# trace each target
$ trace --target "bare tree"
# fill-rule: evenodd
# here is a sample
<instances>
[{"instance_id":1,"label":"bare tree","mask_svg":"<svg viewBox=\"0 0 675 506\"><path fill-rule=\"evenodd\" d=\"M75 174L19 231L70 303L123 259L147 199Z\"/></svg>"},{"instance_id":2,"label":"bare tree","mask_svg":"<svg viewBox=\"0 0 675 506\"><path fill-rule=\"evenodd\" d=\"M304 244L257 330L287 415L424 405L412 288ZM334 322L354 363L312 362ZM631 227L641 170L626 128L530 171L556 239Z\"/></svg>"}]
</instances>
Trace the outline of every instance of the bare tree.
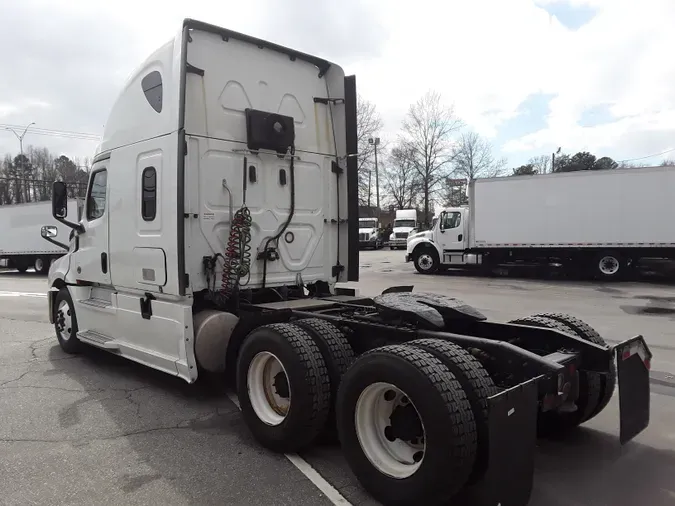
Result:
<instances>
[{"instance_id":1,"label":"bare tree","mask_svg":"<svg viewBox=\"0 0 675 506\"><path fill-rule=\"evenodd\" d=\"M495 160L490 143L474 132L467 132L462 134L452 149L453 159L453 173L470 181L478 178L487 177L497 177L502 173L506 164L506 159Z\"/></svg>"},{"instance_id":2,"label":"bare tree","mask_svg":"<svg viewBox=\"0 0 675 506\"><path fill-rule=\"evenodd\" d=\"M358 152L359 199L361 205L370 205L375 187L374 160L374 146L368 142L369 138L374 137L383 128L383 123L374 103L368 101L359 95L357 98L357 130ZM383 152L383 145L378 148Z\"/></svg>"},{"instance_id":3,"label":"bare tree","mask_svg":"<svg viewBox=\"0 0 675 506\"><path fill-rule=\"evenodd\" d=\"M452 155L451 145L452 135L462 127L462 121L455 115L453 107L447 107L442 104L441 97L437 92L429 91L415 103L411 105L403 124L403 137L400 143L411 155L414 166L419 175L423 202L424 219L427 224L430 220L430 201L447 174Z\"/></svg>"},{"instance_id":4,"label":"bare tree","mask_svg":"<svg viewBox=\"0 0 675 506\"><path fill-rule=\"evenodd\" d=\"M531 165L537 174L544 174L548 173L551 161L551 157L546 155L539 155L541 156L531 157L527 165Z\"/></svg>"},{"instance_id":5,"label":"bare tree","mask_svg":"<svg viewBox=\"0 0 675 506\"><path fill-rule=\"evenodd\" d=\"M383 172L385 187L394 206L399 209L407 209L416 207L421 186L419 174L415 167L414 154L408 145L404 144L393 148L388 158L388 162Z\"/></svg>"}]
</instances>

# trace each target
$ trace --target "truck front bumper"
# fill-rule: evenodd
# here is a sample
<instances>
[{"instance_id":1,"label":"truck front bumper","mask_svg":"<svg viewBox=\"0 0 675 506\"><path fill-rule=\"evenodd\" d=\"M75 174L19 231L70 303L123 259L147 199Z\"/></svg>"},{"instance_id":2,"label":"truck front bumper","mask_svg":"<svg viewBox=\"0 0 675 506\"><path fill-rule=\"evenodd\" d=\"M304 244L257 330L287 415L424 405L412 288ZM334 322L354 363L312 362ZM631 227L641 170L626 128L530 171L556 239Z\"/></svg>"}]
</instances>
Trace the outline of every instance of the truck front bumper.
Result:
<instances>
[{"instance_id":1,"label":"truck front bumper","mask_svg":"<svg viewBox=\"0 0 675 506\"><path fill-rule=\"evenodd\" d=\"M412 261L412 258L410 254L406 253L405 258L405 262L409 262Z\"/></svg>"}]
</instances>

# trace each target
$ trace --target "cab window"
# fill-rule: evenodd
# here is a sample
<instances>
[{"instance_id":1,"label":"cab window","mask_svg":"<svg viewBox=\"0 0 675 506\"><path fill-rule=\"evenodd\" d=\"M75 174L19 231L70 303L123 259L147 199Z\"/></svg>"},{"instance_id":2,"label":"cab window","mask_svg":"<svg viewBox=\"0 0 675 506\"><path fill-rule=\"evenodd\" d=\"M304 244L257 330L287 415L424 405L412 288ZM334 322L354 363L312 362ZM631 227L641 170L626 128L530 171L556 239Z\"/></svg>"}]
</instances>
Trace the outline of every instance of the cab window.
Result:
<instances>
[{"instance_id":1,"label":"cab window","mask_svg":"<svg viewBox=\"0 0 675 506\"><path fill-rule=\"evenodd\" d=\"M107 169L103 169L95 172L92 176L87 198L87 203L86 216L88 221L96 220L105 214L107 186Z\"/></svg>"},{"instance_id":2,"label":"cab window","mask_svg":"<svg viewBox=\"0 0 675 506\"><path fill-rule=\"evenodd\" d=\"M451 229L459 227L461 220L461 212L449 212L444 214L443 218L442 229Z\"/></svg>"}]
</instances>

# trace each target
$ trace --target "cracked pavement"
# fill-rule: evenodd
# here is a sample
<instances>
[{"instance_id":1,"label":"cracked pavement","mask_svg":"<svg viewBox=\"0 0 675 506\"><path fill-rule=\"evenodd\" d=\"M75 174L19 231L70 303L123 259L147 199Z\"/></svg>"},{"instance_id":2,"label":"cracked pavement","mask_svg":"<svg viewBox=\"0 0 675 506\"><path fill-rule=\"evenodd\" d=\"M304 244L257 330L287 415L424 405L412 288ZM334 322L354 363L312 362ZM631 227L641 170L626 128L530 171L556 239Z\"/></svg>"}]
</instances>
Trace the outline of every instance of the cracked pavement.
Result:
<instances>
[{"instance_id":1,"label":"cracked pavement","mask_svg":"<svg viewBox=\"0 0 675 506\"><path fill-rule=\"evenodd\" d=\"M318 506L331 504L285 457L265 451L250 437L237 409L220 388L191 384L93 348L76 357L62 352L47 321L44 297L0 297L0 505L243 505L248 504ZM459 296L489 316L503 320L542 311L560 310L580 317L617 342L636 333L644 334L654 353L652 395L651 427L623 449L618 443L618 404L616 396L605 411L566 441L539 441L532 506L632 506L636 504L655 506L675 505L675 379L675 328L671 314L641 314L633 309L656 304L667 308L672 296L672 287L638 282L603 286L582 283L444 275L420 276L401 261L402 252L362 252L362 282L358 285L365 294L372 296L391 284L414 284L416 290ZM354 505L376 505L360 488L345 465L338 447L318 446L301 455ZM0 292L44 293L45 279L30 273L0 272Z\"/></svg>"}]
</instances>

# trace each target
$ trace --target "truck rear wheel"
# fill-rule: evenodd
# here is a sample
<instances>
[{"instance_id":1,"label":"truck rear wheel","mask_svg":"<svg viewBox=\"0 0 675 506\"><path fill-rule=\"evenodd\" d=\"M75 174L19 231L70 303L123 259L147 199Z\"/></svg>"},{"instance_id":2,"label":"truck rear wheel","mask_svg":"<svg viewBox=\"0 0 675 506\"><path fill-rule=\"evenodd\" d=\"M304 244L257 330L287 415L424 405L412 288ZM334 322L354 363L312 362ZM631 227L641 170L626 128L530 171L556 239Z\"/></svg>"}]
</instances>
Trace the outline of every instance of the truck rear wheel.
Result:
<instances>
[{"instance_id":1,"label":"truck rear wheel","mask_svg":"<svg viewBox=\"0 0 675 506\"><path fill-rule=\"evenodd\" d=\"M540 412L538 420L538 433L543 436L554 436L569 431L584 422L598 407L602 391L602 386L598 375L584 371L579 371L579 396L576 402L577 409L573 412L548 411ZM547 316L532 316L515 320L509 323L549 328L566 333L575 333L568 325Z\"/></svg>"},{"instance_id":2,"label":"truck rear wheel","mask_svg":"<svg viewBox=\"0 0 675 506\"><path fill-rule=\"evenodd\" d=\"M543 313L534 316L540 316L552 319L560 322L567 326L576 334L581 338L602 346L607 346L607 344L597 331L585 322L577 318L570 315L559 313ZM610 401L614 393L617 379L617 368L612 354L609 371L606 376L600 376L601 390L600 398L597 406L592 412L584 421L589 420L604 410Z\"/></svg>"},{"instance_id":3,"label":"truck rear wheel","mask_svg":"<svg viewBox=\"0 0 675 506\"><path fill-rule=\"evenodd\" d=\"M387 505L428 504L443 504L464 487L474 466L476 455L476 426L471 406L461 384L448 368L433 355L422 349L406 345L389 345L369 351L357 359L344 377L338 393L337 424L344 455L350 467L363 487L377 500Z\"/></svg>"},{"instance_id":4,"label":"truck rear wheel","mask_svg":"<svg viewBox=\"0 0 675 506\"><path fill-rule=\"evenodd\" d=\"M413 261L417 271L422 274L432 274L438 271L440 266L440 259L436 250L432 247L427 246L422 248L416 249L413 253Z\"/></svg>"},{"instance_id":5,"label":"truck rear wheel","mask_svg":"<svg viewBox=\"0 0 675 506\"><path fill-rule=\"evenodd\" d=\"M439 339L418 339L406 344L423 349L436 357L453 373L462 386L471 405L476 425L478 439L477 444L477 454L474 469L467 483L474 483L483 475L487 468L489 453L488 398L498 393L498 389L485 369L477 359L466 350L456 344Z\"/></svg>"},{"instance_id":6,"label":"truck rear wheel","mask_svg":"<svg viewBox=\"0 0 675 506\"><path fill-rule=\"evenodd\" d=\"M337 392L343 376L354 361L354 353L345 335L333 324L325 320L314 318L295 320L294 324L309 333L320 350L325 362L330 382L330 407L328 416L327 427L332 435L335 436L335 403L337 396Z\"/></svg>"},{"instance_id":7,"label":"truck rear wheel","mask_svg":"<svg viewBox=\"0 0 675 506\"><path fill-rule=\"evenodd\" d=\"M253 435L263 446L277 452L296 452L310 445L323 428L327 418L330 400L330 380L321 351L312 338L304 329L289 323L278 323L257 328L246 337L238 355L237 368L237 393L243 417Z\"/></svg>"}]
</instances>

